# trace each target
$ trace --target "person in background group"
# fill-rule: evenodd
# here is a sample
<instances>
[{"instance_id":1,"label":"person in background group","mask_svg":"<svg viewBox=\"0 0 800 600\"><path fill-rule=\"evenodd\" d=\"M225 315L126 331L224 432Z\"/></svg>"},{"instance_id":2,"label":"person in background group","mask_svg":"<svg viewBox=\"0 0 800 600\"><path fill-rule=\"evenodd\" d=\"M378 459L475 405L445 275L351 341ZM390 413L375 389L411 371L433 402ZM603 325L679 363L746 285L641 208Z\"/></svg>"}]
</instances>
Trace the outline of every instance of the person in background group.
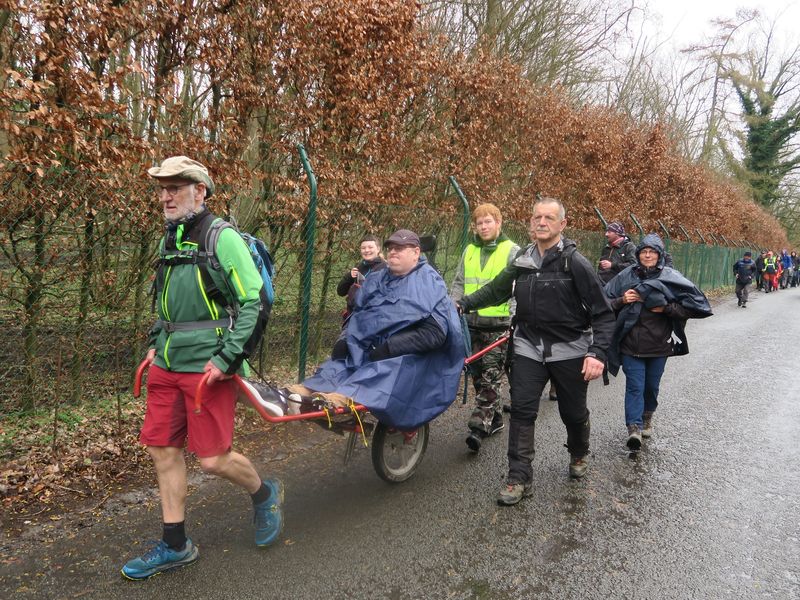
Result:
<instances>
[{"instance_id":1,"label":"person in background group","mask_svg":"<svg viewBox=\"0 0 800 600\"><path fill-rule=\"evenodd\" d=\"M794 270L794 261L786 249L782 249L779 259L781 268L779 278L779 284L781 289L785 289L789 287L790 281L793 276Z\"/></svg>"},{"instance_id":2,"label":"person in background group","mask_svg":"<svg viewBox=\"0 0 800 600\"><path fill-rule=\"evenodd\" d=\"M512 263L489 283L458 301L460 311L465 313L504 302L514 295L516 308L511 371L511 413L508 443L508 475L496 501L502 505L513 505L532 494L533 479L534 434L541 394L549 378L557 385L559 414L566 428L570 476L578 478L585 476L589 451L590 423L586 399L588 382L601 376L604 369L606 352L614 326L614 316L592 264L576 250L576 243L561 236L567 222L563 204L557 199L544 197L534 202L531 226L537 240L519 252Z\"/></svg>"},{"instance_id":3,"label":"person in background group","mask_svg":"<svg viewBox=\"0 0 800 600\"><path fill-rule=\"evenodd\" d=\"M598 264L598 276L604 285L625 268L636 263L635 250L636 246L626 234L624 227L620 222L608 222L605 235L607 243L603 249Z\"/></svg>"},{"instance_id":4,"label":"person in background group","mask_svg":"<svg viewBox=\"0 0 800 600\"><path fill-rule=\"evenodd\" d=\"M650 437L652 430L652 418L657 407L660 384L668 356L688 354L685 331L685 321L689 318L703 318L713 314L705 296L694 284L673 268L665 266L665 249L661 238L655 234L647 234L636 249L637 264L625 270L605 285L605 290L617 315L616 325L608 356L608 371L615 376L621 365L626 377L625 404L625 418L628 434L627 447L634 452L641 447L643 437Z\"/></svg>"},{"instance_id":5,"label":"person in background group","mask_svg":"<svg viewBox=\"0 0 800 600\"><path fill-rule=\"evenodd\" d=\"M456 302L487 284L510 264L519 251L520 247L502 233L502 214L494 204L486 203L477 206L473 212L474 239L464 250L450 290L450 296ZM476 405L467 424L471 434L465 440L470 449L477 452L480 448L483 439L503 429L504 425L500 396L500 387L505 365L506 347L497 347L470 365L476 397ZM492 343L499 335L510 327L515 303L512 300L484 308L464 317L468 325L472 352L476 353Z\"/></svg>"},{"instance_id":6,"label":"person in background group","mask_svg":"<svg viewBox=\"0 0 800 600\"><path fill-rule=\"evenodd\" d=\"M766 250L761 250L760 255L755 259L756 275L756 290L761 291L764 286L764 280L763 276L765 265L765 261L767 254Z\"/></svg>"},{"instance_id":7,"label":"person in background group","mask_svg":"<svg viewBox=\"0 0 800 600\"><path fill-rule=\"evenodd\" d=\"M800 258L795 250L790 253L793 265L793 275L790 283L791 287L796 287L800 278Z\"/></svg>"},{"instance_id":8,"label":"person in background group","mask_svg":"<svg viewBox=\"0 0 800 600\"><path fill-rule=\"evenodd\" d=\"M733 270L735 277L735 291L739 307L746 308L746 304L748 300L749 287L755 275L756 271L755 263L752 259L752 252L746 251L741 259L736 262L733 266Z\"/></svg>"},{"instance_id":9,"label":"person in background group","mask_svg":"<svg viewBox=\"0 0 800 600\"><path fill-rule=\"evenodd\" d=\"M166 232L161 242L161 266L155 284L159 319L151 330L146 359L150 364L147 386L147 408L139 439L152 458L157 476L163 523L163 537L152 549L124 564L122 575L137 580L192 563L199 558L199 550L185 534L187 479L184 446L197 456L202 471L230 480L250 494L254 508L255 545L261 547L274 543L282 530L283 487L279 479L261 479L252 463L245 456L232 450L237 387L231 376L239 372L246 374L246 357L260 338L259 323L261 307L266 300L263 281L240 234L230 226L222 229L214 252L221 266L218 272L207 269L208 282L203 273L202 251L210 224L217 219L204 205L215 189L205 166L184 156L173 156L147 171L157 182L156 190L166 221ZM194 411L195 391L204 374L208 374L206 400L199 414ZM235 317L229 317L222 300L239 307Z\"/></svg>"},{"instance_id":10,"label":"person in background group","mask_svg":"<svg viewBox=\"0 0 800 600\"><path fill-rule=\"evenodd\" d=\"M359 248L362 259L357 266L351 268L349 272L344 274L337 287L337 294L342 297L346 297L346 309L342 316L345 323L355 305L355 297L365 278L370 272L378 270L386 264L380 250L378 239L371 235L366 235L361 239Z\"/></svg>"},{"instance_id":11,"label":"person in background group","mask_svg":"<svg viewBox=\"0 0 800 600\"><path fill-rule=\"evenodd\" d=\"M778 260L774 256L772 251L767 251L764 261L764 268L763 275L765 292L769 293L777 289Z\"/></svg>"}]
</instances>

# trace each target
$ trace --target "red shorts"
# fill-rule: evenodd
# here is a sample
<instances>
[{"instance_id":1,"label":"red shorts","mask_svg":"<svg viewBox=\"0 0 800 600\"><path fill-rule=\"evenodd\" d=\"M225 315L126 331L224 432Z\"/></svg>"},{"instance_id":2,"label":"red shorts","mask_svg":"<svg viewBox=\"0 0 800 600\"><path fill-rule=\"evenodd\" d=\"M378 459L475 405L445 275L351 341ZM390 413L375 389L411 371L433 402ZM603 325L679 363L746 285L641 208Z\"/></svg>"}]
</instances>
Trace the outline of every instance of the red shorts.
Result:
<instances>
[{"instance_id":1,"label":"red shorts","mask_svg":"<svg viewBox=\"0 0 800 600\"><path fill-rule=\"evenodd\" d=\"M204 390L200 415L194 412L195 390L204 373L185 373L168 371L151 364L147 379L147 403L145 419L140 434L140 442L146 446L182 448L188 439L187 449L201 458L223 455L231 449L233 435L235 406L237 398L236 384L231 380L218 381Z\"/></svg>"}]
</instances>

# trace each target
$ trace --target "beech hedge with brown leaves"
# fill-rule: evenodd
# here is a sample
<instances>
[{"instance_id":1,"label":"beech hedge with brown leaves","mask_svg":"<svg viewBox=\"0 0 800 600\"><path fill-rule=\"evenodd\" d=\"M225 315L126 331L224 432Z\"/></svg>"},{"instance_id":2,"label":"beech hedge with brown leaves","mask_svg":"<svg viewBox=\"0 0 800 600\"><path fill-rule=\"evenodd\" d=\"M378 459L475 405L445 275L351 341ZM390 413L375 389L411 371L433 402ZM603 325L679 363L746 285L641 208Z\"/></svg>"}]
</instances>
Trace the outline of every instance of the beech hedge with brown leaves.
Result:
<instances>
[{"instance_id":1,"label":"beech hedge with brown leaves","mask_svg":"<svg viewBox=\"0 0 800 600\"><path fill-rule=\"evenodd\" d=\"M660 126L643 127L603 107L576 108L557 90L535 89L512 64L484 55L454 56L429 38L420 23L417 3L405 0L329 0L253 2L136 0L101 3L82 1L63 3L18 0L8 3L0 31L0 121L4 192L0 202L0 221L7 223L36 213L20 191L32 177L46 178L55 187L80 170L102 180L111 194L36 197L55 215L69 203L96 211L122 211L129 220L150 220L152 199L124 192L146 167L171 153L187 153L204 161L253 219L293 219L304 212L305 195L292 146L303 141L309 151L329 210L336 211L338 202L436 206L447 175L455 175L474 202L493 200L514 217L525 218L535 192L563 197L575 227L598 228L592 206L615 218L634 211L646 229L655 229L658 218L670 228L679 224L773 247L786 245L786 237L776 220L754 205L733 183L683 159Z\"/></svg>"}]
</instances>

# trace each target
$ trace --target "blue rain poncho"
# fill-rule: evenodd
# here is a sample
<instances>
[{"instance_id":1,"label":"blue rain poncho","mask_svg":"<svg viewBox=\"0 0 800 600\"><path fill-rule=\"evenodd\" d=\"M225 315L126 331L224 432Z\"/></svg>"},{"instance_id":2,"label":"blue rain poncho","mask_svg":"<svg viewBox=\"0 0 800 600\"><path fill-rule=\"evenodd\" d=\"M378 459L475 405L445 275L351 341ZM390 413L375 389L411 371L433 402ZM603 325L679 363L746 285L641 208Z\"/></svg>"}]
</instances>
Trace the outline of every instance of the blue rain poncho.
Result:
<instances>
[{"instance_id":1,"label":"blue rain poncho","mask_svg":"<svg viewBox=\"0 0 800 600\"><path fill-rule=\"evenodd\" d=\"M369 273L356 297L356 304L345 331L348 353L345 359L331 359L322 364L315 374L302 383L315 392L338 392L366 406L382 423L403 430L412 430L430 421L446 410L456 397L465 354L465 348L459 317L442 278L421 256L420 263L406 276L396 277L386 268ZM446 341L440 348L421 354L409 354L372 362L368 356L371 349L380 346L392 335L431 316L446 335Z\"/></svg>"}]
</instances>

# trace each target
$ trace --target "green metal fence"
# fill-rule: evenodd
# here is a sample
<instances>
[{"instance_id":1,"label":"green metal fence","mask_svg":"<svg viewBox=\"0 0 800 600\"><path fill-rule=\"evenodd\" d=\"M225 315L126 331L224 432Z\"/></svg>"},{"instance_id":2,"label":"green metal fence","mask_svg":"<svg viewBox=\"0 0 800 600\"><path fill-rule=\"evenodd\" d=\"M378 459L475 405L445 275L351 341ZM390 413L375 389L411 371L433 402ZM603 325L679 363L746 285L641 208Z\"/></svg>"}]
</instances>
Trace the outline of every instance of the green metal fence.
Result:
<instances>
[{"instance_id":1,"label":"green metal fence","mask_svg":"<svg viewBox=\"0 0 800 600\"><path fill-rule=\"evenodd\" d=\"M153 320L149 296L162 218L151 187L136 177L123 184L79 171L54 170L30 174L7 161L0 168L0 331L0 413L52 408L62 403L96 402L128 391L134 367L143 356L147 329ZM286 382L301 377L327 356L339 332L345 301L336 294L337 283L359 260L358 249L361 238L368 233L383 239L400 226L437 237L437 248L429 257L449 284L466 241L469 220L468 203L454 178L440 183L441 194L422 206L381 205L362 199L327 198L324 188L317 192L310 158L300 149L293 166L298 174L305 171L304 186L295 192L307 210L277 223L262 211L242 224L269 243L276 262L276 300L262 352L252 360L260 373L275 381ZM744 248L674 241L666 237L675 266L705 290L732 284L731 265ZM602 233L567 229L566 236L575 239L581 252L594 262L605 242ZM243 205L252 206L259 197L247 184L238 189L220 189L218 194L230 200L223 203L235 217ZM505 233L522 246L529 240L527 222L505 222ZM114 195L115 203L96 202ZM129 206L126 212L110 207Z\"/></svg>"}]
</instances>

